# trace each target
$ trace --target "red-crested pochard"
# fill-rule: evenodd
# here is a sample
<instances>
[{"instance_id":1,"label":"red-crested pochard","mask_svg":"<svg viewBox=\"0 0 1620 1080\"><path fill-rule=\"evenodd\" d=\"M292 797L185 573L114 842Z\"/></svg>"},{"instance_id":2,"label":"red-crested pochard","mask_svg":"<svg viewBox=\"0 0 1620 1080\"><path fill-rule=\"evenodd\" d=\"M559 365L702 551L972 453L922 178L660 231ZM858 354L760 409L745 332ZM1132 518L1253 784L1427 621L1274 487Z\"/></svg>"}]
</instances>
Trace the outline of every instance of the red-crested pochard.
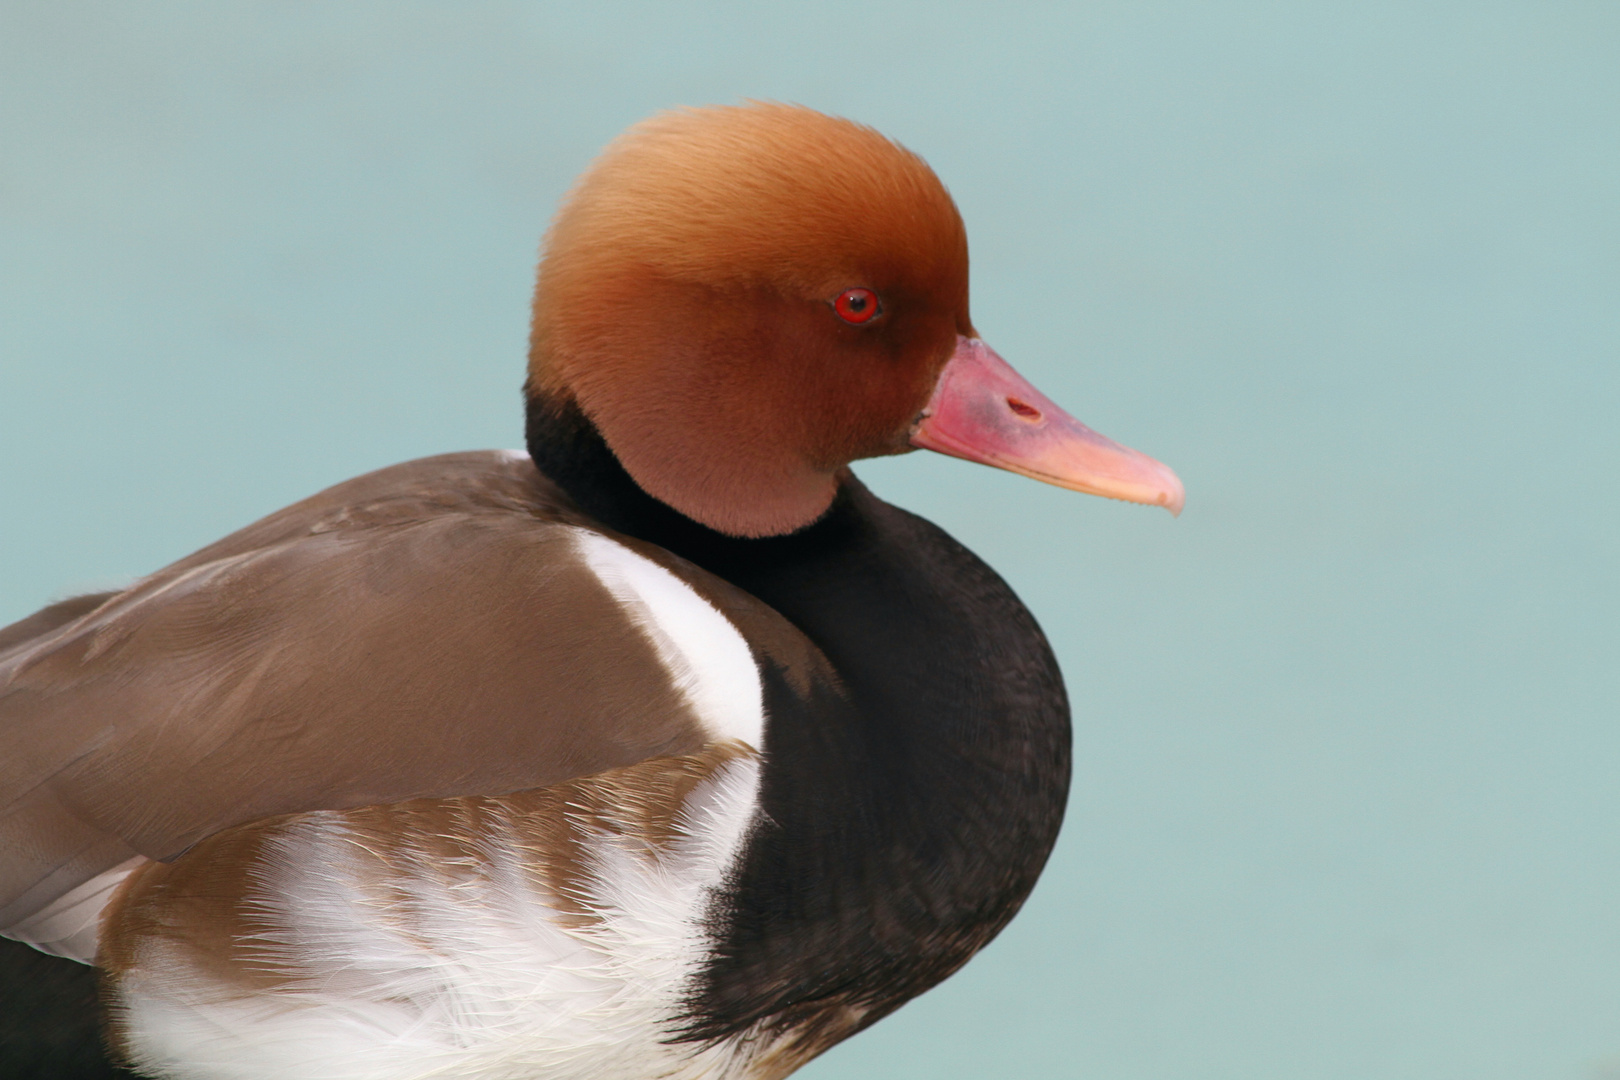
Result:
<instances>
[{"instance_id":1,"label":"red-crested pochard","mask_svg":"<svg viewBox=\"0 0 1620 1080\"><path fill-rule=\"evenodd\" d=\"M540 262L526 390L527 452L465 452L405 463L348 481L276 513L120 591L59 602L0 633L0 934L100 968L111 1044L139 1071L175 1080L623 1080L780 1077L954 972L1006 924L1033 886L1057 835L1069 778L1070 718L1058 667L1034 619L998 575L933 525L874 497L849 471L851 461L923 447L1092 493L1180 510L1182 486L1165 466L1092 433L1037 392L977 337L968 314L968 242L954 202L924 161L871 129L797 106L757 104L667 112L630 129L589 168L560 208Z\"/></svg>"}]
</instances>

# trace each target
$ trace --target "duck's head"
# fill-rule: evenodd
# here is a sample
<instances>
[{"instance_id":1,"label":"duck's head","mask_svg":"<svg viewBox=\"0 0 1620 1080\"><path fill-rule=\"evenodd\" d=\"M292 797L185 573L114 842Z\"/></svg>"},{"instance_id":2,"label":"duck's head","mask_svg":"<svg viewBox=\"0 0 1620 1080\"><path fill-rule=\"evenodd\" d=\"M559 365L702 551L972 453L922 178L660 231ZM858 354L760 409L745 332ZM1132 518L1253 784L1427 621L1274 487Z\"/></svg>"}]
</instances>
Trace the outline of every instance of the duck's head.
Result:
<instances>
[{"instance_id":1,"label":"duck's head","mask_svg":"<svg viewBox=\"0 0 1620 1080\"><path fill-rule=\"evenodd\" d=\"M535 297L528 394L579 406L641 489L689 517L731 536L786 534L812 522L829 507L848 462L922 447L993 465L1077 490L1180 510L1183 488L1169 468L1091 432L1046 399L976 337L968 312L968 252L963 222L942 183L920 158L867 127L792 105L754 104L667 112L635 126L607 148L570 191L548 235Z\"/></svg>"}]
</instances>

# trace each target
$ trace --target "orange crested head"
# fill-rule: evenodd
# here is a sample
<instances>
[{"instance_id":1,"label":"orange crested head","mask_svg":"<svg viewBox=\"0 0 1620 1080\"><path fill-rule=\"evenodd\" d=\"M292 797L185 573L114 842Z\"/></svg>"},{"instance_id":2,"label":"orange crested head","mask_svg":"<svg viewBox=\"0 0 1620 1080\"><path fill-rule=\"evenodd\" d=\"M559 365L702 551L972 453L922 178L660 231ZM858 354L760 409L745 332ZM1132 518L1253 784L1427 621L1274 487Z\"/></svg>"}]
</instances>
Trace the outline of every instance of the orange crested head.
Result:
<instances>
[{"instance_id":1,"label":"orange crested head","mask_svg":"<svg viewBox=\"0 0 1620 1080\"><path fill-rule=\"evenodd\" d=\"M643 490L697 520L733 536L789 532L819 517L835 495L838 472L852 460L909 450L909 436L960 336L970 336L966 231L948 192L922 159L868 127L789 104L752 104L667 112L638 124L609 146L569 193L546 239L535 299L529 390L576 402Z\"/></svg>"}]
</instances>

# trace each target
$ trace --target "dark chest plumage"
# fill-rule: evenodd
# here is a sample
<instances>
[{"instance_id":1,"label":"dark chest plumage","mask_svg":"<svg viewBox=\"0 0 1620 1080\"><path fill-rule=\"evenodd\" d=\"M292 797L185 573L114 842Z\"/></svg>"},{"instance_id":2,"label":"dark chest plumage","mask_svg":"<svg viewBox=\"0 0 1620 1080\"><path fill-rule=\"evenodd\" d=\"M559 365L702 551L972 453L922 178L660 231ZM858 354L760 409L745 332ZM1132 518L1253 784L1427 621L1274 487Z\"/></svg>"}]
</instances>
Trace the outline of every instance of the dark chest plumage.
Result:
<instances>
[{"instance_id":1,"label":"dark chest plumage","mask_svg":"<svg viewBox=\"0 0 1620 1080\"><path fill-rule=\"evenodd\" d=\"M1032 616L1000 577L933 524L880 501L850 476L827 516L791 536L753 540L731 539L686 519L640 492L578 411L530 402L530 456L590 514L615 530L658 545L756 596L819 646L837 676L802 684L764 659L767 715L761 818L711 924L715 952L688 1000L683 1037L704 1041L758 1029L798 1033L794 1041L813 1052L866 1026L949 975L1004 927L1030 892L1057 838L1070 776L1069 710L1056 660Z\"/></svg>"}]
</instances>

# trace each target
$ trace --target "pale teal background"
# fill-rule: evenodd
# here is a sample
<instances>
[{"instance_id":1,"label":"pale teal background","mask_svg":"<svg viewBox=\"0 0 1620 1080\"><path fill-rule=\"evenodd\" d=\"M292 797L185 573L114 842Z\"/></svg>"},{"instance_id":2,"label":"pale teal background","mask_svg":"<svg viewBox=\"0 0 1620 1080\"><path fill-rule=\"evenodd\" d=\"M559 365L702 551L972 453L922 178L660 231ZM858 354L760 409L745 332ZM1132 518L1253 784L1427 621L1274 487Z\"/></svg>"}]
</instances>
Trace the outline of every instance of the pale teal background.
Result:
<instances>
[{"instance_id":1,"label":"pale teal background","mask_svg":"<svg viewBox=\"0 0 1620 1080\"><path fill-rule=\"evenodd\" d=\"M518 442L525 310L537 240L559 193L602 143L652 109L754 96L798 101L870 122L927 156L957 196L973 239L975 320L989 342L1083 420L1177 467L1190 493L1184 517L1074 495L927 454L860 470L884 495L938 520L1008 575L1052 634L1077 704L1078 781L1060 849L1023 917L962 975L806 1071L813 1078L1095 1078L1099 1080L1620 1078L1620 512L1620 7L1612 3L830 4L0 3L0 622L74 589L127 580L320 486L403 457Z\"/></svg>"}]
</instances>

